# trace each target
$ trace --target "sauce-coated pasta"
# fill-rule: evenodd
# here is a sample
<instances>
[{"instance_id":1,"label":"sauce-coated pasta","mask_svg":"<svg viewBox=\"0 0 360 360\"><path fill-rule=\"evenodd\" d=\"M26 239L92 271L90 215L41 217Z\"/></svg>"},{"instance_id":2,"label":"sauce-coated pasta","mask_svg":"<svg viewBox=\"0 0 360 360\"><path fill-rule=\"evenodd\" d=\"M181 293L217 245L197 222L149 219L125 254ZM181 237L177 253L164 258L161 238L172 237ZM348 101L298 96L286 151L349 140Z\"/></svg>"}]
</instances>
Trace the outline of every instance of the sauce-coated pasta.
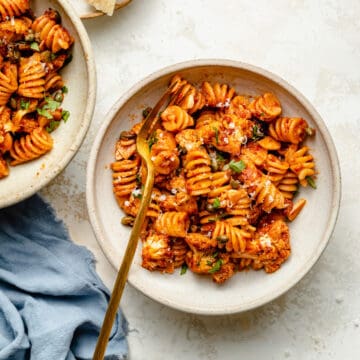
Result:
<instances>
[{"instance_id":1,"label":"sauce-coated pasta","mask_svg":"<svg viewBox=\"0 0 360 360\"><path fill-rule=\"evenodd\" d=\"M62 25L59 13L52 9L48 9L40 17L34 17L28 0L0 0L0 146L0 179L9 175L9 166L15 166L35 159L50 151L53 146L53 140L50 133L58 127L62 120L67 121L70 112L62 109L61 105L67 89L59 72L71 59L70 49L73 44L74 39Z\"/></svg>"},{"instance_id":2,"label":"sauce-coated pasta","mask_svg":"<svg viewBox=\"0 0 360 360\"><path fill-rule=\"evenodd\" d=\"M236 272L248 269L263 269L268 273L276 272L291 253L288 222L296 218L306 203L305 199L295 199L300 186L315 185L314 178L316 174L314 159L308 146L303 143L306 137L315 135L306 120L299 117L283 117L280 100L272 93L268 92L254 97L238 94L231 85L205 82L198 87L177 75L169 83L174 84L177 95L160 115L160 120L149 141L152 159L155 167L155 184L142 234L142 264L145 269L171 273L180 266L183 274L187 267L195 273L210 275L216 283L223 283ZM139 208L146 172L136 151L136 137L141 125L136 124L131 130L122 132L115 147L116 159L112 165L114 194L119 205L126 214L121 223L131 226Z\"/></svg>"}]
</instances>

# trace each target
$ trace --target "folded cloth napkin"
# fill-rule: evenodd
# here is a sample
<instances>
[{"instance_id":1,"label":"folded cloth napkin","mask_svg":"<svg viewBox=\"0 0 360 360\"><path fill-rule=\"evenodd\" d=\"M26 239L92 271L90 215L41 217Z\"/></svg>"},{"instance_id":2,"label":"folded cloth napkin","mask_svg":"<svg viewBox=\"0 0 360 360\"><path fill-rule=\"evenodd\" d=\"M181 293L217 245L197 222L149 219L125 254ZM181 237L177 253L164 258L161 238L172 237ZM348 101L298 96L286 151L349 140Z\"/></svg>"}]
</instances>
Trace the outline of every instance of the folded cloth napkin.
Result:
<instances>
[{"instance_id":1,"label":"folded cloth napkin","mask_svg":"<svg viewBox=\"0 0 360 360\"><path fill-rule=\"evenodd\" d=\"M37 195L12 207L0 210L0 359L62 360L83 359L91 359L93 354L108 302L109 292L96 273L92 254L86 249L71 242L68 233L63 224L55 215L53 209ZM126 319L119 310L112 332L105 359L112 360L126 359L128 350L126 336L128 331Z\"/></svg>"}]
</instances>

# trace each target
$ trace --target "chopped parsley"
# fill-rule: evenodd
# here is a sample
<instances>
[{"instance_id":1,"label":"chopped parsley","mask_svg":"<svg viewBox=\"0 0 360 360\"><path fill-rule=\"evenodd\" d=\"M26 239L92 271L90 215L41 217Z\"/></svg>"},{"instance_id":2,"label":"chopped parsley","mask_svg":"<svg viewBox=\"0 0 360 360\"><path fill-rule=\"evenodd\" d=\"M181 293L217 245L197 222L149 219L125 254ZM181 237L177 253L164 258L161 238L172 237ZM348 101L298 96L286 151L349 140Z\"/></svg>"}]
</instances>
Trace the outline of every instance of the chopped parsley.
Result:
<instances>
[{"instance_id":1,"label":"chopped parsley","mask_svg":"<svg viewBox=\"0 0 360 360\"><path fill-rule=\"evenodd\" d=\"M141 183L141 176L138 172L136 175L136 180L140 185Z\"/></svg>"},{"instance_id":2,"label":"chopped parsley","mask_svg":"<svg viewBox=\"0 0 360 360\"><path fill-rule=\"evenodd\" d=\"M68 88L65 86L63 86L61 90L63 94L64 92L64 94L68 93Z\"/></svg>"},{"instance_id":3,"label":"chopped parsley","mask_svg":"<svg viewBox=\"0 0 360 360\"><path fill-rule=\"evenodd\" d=\"M180 275L184 275L186 272L188 268L187 264L184 263L181 267Z\"/></svg>"},{"instance_id":4,"label":"chopped parsley","mask_svg":"<svg viewBox=\"0 0 360 360\"><path fill-rule=\"evenodd\" d=\"M30 105L30 101L25 101L24 99L20 99L20 107L22 110L26 110L28 109Z\"/></svg>"},{"instance_id":5,"label":"chopped parsley","mask_svg":"<svg viewBox=\"0 0 360 360\"><path fill-rule=\"evenodd\" d=\"M51 61L55 60L57 57L54 53L51 53L50 58Z\"/></svg>"},{"instance_id":6,"label":"chopped parsley","mask_svg":"<svg viewBox=\"0 0 360 360\"><path fill-rule=\"evenodd\" d=\"M213 262L214 261L207 260L207 262L206 262L208 266L212 266Z\"/></svg>"},{"instance_id":7,"label":"chopped parsley","mask_svg":"<svg viewBox=\"0 0 360 360\"><path fill-rule=\"evenodd\" d=\"M308 184L314 189L318 188L317 187L315 182L313 178L309 176L308 176L305 178Z\"/></svg>"},{"instance_id":8,"label":"chopped parsley","mask_svg":"<svg viewBox=\"0 0 360 360\"><path fill-rule=\"evenodd\" d=\"M59 125L59 122L57 121L52 120L46 128L46 131L49 133L53 132Z\"/></svg>"},{"instance_id":9,"label":"chopped parsley","mask_svg":"<svg viewBox=\"0 0 360 360\"><path fill-rule=\"evenodd\" d=\"M70 112L67 110L63 110L62 113L62 118L64 122L67 122L68 118L69 120Z\"/></svg>"},{"instance_id":10,"label":"chopped parsley","mask_svg":"<svg viewBox=\"0 0 360 360\"><path fill-rule=\"evenodd\" d=\"M221 268L223 261L220 259L216 261L213 266L208 272L212 274L219 271Z\"/></svg>"},{"instance_id":11,"label":"chopped parsley","mask_svg":"<svg viewBox=\"0 0 360 360\"><path fill-rule=\"evenodd\" d=\"M37 111L38 114L45 117L46 118L51 120L53 118L51 114L50 115L49 111L44 108L38 108Z\"/></svg>"},{"instance_id":12,"label":"chopped parsley","mask_svg":"<svg viewBox=\"0 0 360 360\"><path fill-rule=\"evenodd\" d=\"M60 107L61 103L62 102L56 101L50 97L46 97L45 100L46 100L46 104L43 107L43 109L54 111L58 108Z\"/></svg>"},{"instance_id":13,"label":"chopped parsley","mask_svg":"<svg viewBox=\"0 0 360 360\"><path fill-rule=\"evenodd\" d=\"M149 139L148 142L150 151L152 147L156 142L157 144L158 138L157 140L156 136L154 132Z\"/></svg>"},{"instance_id":14,"label":"chopped parsley","mask_svg":"<svg viewBox=\"0 0 360 360\"><path fill-rule=\"evenodd\" d=\"M262 131L259 129L258 125L255 124L253 127L252 132L252 140L256 141L257 140L261 139L264 135Z\"/></svg>"},{"instance_id":15,"label":"chopped parsley","mask_svg":"<svg viewBox=\"0 0 360 360\"><path fill-rule=\"evenodd\" d=\"M33 42L30 44L30 48L35 51L40 51L39 44L37 42Z\"/></svg>"},{"instance_id":16,"label":"chopped parsley","mask_svg":"<svg viewBox=\"0 0 360 360\"><path fill-rule=\"evenodd\" d=\"M146 118L147 118L147 117L151 111L153 109L150 107L146 107L142 112L143 117Z\"/></svg>"},{"instance_id":17,"label":"chopped parsley","mask_svg":"<svg viewBox=\"0 0 360 360\"><path fill-rule=\"evenodd\" d=\"M214 209L218 209L219 208L221 204L219 199L217 198L215 198L212 205Z\"/></svg>"},{"instance_id":18,"label":"chopped parsley","mask_svg":"<svg viewBox=\"0 0 360 360\"><path fill-rule=\"evenodd\" d=\"M231 160L231 162L229 164L229 168L233 171L237 173L241 173L246 167L246 165L243 160L237 161Z\"/></svg>"},{"instance_id":19,"label":"chopped parsley","mask_svg":"<svg viewBox=\"0 0 360 360\"><path fill-rule=\"evenodd\" d=\"M215 136L216 144L219 144L219 132L218 128L214 127L213 128L214 132L215 130Z\"/></svg>"},{"instance_id":20,"label":"chopped parsley","mask_svg":"<svg viewBox=\"0 0 360 360\"><path fill-rule=\"evenodd\" d=\"M133 190L132 193L133 197L136 198L141 199L142 197L142 190L138 188L137 188Z\"/></svg>"}]
</instances>

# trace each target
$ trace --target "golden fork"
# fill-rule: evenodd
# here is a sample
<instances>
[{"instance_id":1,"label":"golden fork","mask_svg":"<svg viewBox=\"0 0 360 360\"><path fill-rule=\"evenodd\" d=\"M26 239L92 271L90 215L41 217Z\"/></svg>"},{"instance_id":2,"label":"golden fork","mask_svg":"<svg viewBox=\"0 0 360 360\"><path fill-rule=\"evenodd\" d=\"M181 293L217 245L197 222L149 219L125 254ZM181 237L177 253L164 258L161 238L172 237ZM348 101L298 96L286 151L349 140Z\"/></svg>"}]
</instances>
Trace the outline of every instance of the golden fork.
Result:
<instances>
[{"instance_id":1,"label":"golden fork","mask_svg":"<svg viewBox=\"0 0 360 360\"><path fill-rule=\"evenodd\" d=\"M165 102L175 89L174 97L178 91L176 88L177 83L173 83L168 88L164 94L148 115L137 137L136 145L137 151L147 166L147 175L139 209L121 265L119 270L117 276L104 319L94 354L93 360L102 360L104 356L111 331L121 299L130 268L136 249L141 229L145 218L148 205L150 201L154 180L154 168L151 160L148 139L159 118L158 113Z\"/></svg>"}]
</instances>

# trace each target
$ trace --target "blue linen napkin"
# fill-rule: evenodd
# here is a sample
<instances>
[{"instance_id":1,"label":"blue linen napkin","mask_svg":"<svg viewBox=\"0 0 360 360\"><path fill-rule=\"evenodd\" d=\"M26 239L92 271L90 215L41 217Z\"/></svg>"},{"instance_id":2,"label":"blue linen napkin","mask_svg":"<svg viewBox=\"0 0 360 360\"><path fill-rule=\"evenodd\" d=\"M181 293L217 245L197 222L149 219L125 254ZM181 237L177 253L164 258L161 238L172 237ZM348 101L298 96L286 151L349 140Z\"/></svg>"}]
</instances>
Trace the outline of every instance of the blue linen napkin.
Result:
<instances>
[{"instance_id":1,"label":"blue linen napkin","mask_svg":"<svg viewBox=\"0 0 360 360\"><path fill-rule=\"evenodd\" d=\"M91 359L94 351L96 342L108 303L109 292L96 273L92 254L85 248L76 245L70 241L69 235L62 222L56 217L52 208L37 195L11 207L0 210L0 359L13 360L27 359L36 360L56 360ZM119 309L108 346L106 360L118 360L127 358L128 348L126 337L128 331L127 322Z\"/></svg>"}]
</instances>

